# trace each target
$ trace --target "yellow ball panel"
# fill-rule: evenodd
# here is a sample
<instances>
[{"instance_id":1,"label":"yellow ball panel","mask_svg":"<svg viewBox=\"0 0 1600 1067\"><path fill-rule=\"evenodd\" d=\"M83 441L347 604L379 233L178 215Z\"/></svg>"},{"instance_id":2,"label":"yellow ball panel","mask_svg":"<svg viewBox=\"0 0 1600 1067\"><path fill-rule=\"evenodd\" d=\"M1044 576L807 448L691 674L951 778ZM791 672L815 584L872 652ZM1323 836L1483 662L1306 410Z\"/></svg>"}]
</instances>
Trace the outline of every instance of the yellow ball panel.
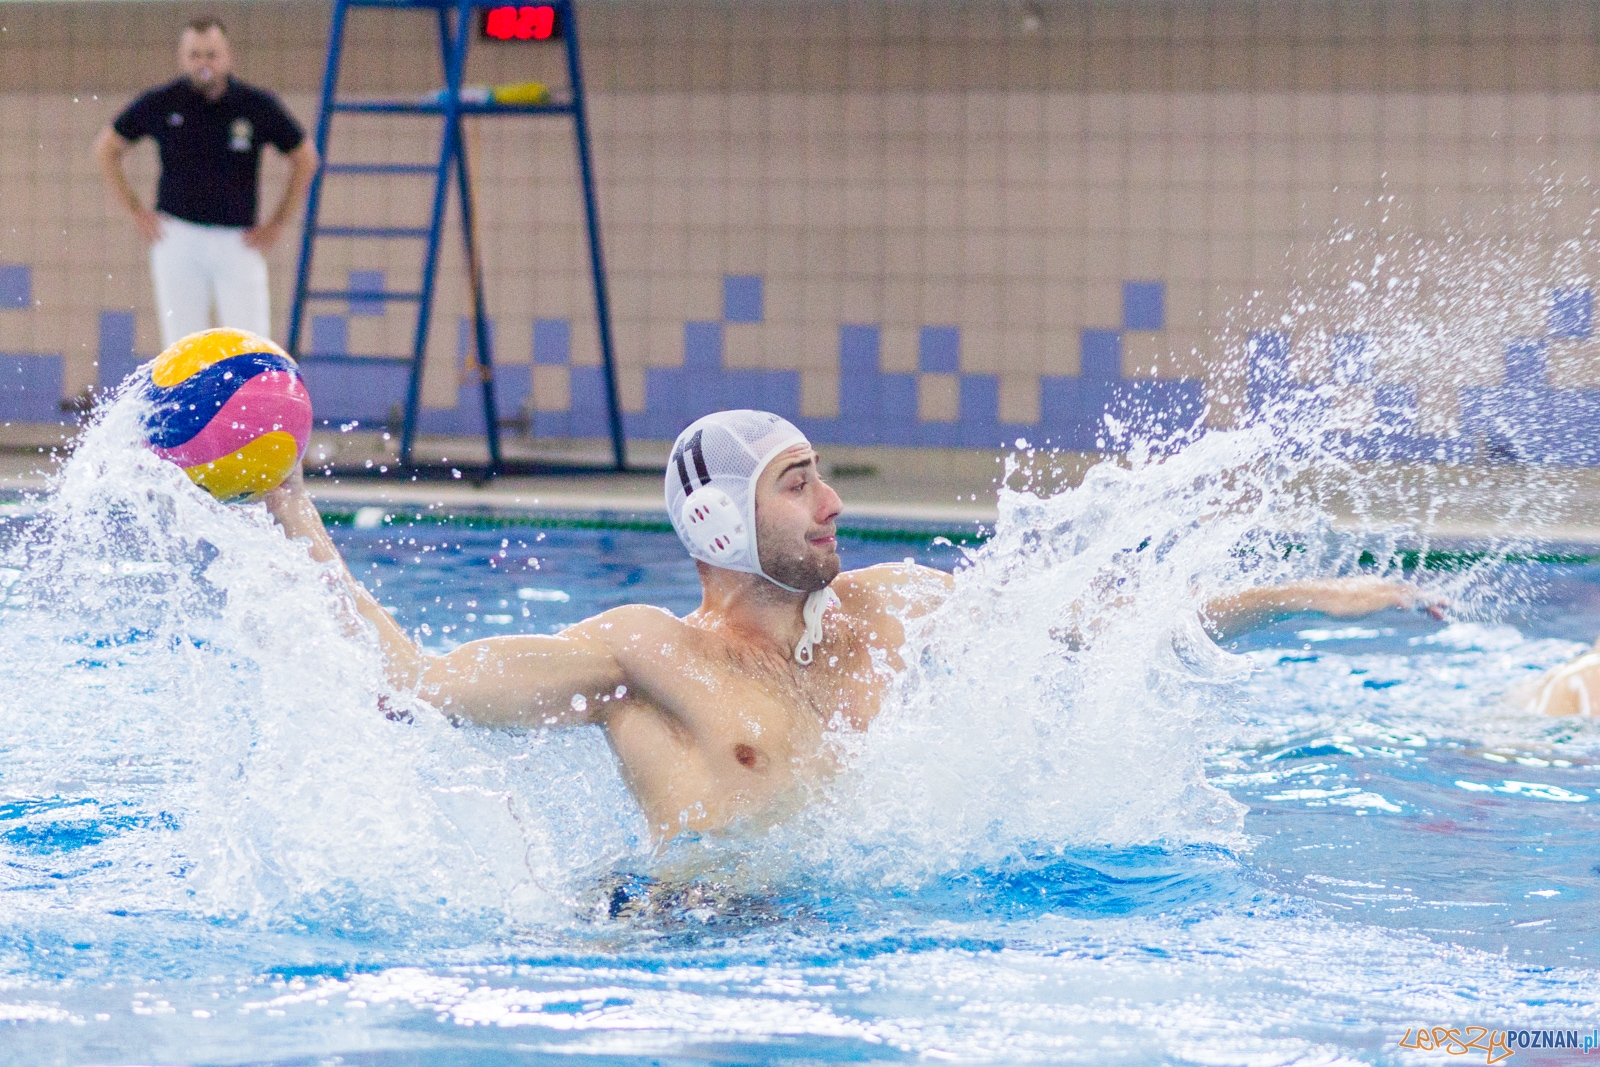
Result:
<instances>
[{"instance_id":1,"label":"yellow ball panel","mask_svg":"<svg viewBox=\"0 0 1600 1067\"><path fill-rule=\"evenodd\" d=\"M191 480L222 502L242 502L257 498L277 487L290 474L300 457L299 447L294 437L286 432L274 431L263 435L239 449L211 462L185 469Z\"/></svg>"},{"instance_id":2,"label":"yellow ball panel","mask_svg":"<svg viewBox=\"0 0 1600 1067\"><path fill-rule=\"evenodd\" d=\"M158 356L151 368L152 380L156 386L166 388L183 381L205 367L237 355L260 352L269 352L289 358L284 350L270 340L247 331L229 328L214 328L189 335L177 341Z\"/></svg>"}]
</instances>

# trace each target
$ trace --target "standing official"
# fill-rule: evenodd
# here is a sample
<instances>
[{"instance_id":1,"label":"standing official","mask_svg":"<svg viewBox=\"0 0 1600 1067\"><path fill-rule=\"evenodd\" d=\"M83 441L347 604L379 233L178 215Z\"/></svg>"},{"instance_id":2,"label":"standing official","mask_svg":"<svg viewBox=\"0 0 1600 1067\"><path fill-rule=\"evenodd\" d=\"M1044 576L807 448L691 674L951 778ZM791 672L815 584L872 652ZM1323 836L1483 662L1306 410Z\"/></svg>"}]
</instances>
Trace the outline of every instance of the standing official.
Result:
<instances>
[{"instance_id":1,"label":"standing official","mask_svg":"<svg viewBox=\"0 0 1600 1067\"><path fill-rule=\"evenodd\" d=\"M179 53L182 77L141 95L96 137L95 153L108 189L131 214L140 233L151 245L150 258L163 345L210 326L210 311L214 302L218 324L270 336L270 312L265 252L271 248L301 204L319 161L301 128L273 94L231 77L232 57L225 29L216 19L202 18L189 23L182 32ZM133 143L146 136L157 140L161 171L154 211L145 207L128 184L121 158ZM293 170L281 203L265 223L257 225L259 164L263 147L269 143L288 157Z\"/></svg>"}]
</instances>

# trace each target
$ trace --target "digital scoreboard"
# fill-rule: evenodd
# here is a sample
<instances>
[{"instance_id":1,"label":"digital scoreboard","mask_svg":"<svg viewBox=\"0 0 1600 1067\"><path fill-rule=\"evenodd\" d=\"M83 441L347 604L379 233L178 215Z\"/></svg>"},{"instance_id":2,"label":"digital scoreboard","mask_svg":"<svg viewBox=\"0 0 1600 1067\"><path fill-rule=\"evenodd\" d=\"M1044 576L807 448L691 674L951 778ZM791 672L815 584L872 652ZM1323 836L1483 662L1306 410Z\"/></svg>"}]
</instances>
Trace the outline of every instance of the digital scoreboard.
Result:
<instances>
[{"instance_id":1,"label":"digital scoreboard","mask_svg":"<svg viewBox=\"0 0 1600 1067\"><path fill-rule=\"evenodd\" d=\"M563 29L557 9L552 4L534 5L501 5L481 9L480 32L484 39L503 42L555 40L561 38Z\"/></svg>"}]
</instances>

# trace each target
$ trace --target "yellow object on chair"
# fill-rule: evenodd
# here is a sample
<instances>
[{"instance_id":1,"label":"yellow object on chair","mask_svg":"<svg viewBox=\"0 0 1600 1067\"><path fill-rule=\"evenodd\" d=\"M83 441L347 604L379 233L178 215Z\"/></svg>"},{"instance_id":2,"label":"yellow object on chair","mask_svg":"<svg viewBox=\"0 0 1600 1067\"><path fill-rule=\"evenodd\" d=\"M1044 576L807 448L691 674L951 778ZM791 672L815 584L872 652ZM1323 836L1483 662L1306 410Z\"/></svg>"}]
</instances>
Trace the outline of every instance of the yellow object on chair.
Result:
<instances>
[{"instance_id":1,"label":"yellow object on chair","mask_svg":"<svg viewBox=\"0 0 1600 1067\"><path fill-rule=\"evenodd\" d=\"M501 104L530 104L534 105L550 103L551 95L548 86L540 82L522 82L496 86L492 91L491 95L494 102Z\"/></svg>"}]
</instances>

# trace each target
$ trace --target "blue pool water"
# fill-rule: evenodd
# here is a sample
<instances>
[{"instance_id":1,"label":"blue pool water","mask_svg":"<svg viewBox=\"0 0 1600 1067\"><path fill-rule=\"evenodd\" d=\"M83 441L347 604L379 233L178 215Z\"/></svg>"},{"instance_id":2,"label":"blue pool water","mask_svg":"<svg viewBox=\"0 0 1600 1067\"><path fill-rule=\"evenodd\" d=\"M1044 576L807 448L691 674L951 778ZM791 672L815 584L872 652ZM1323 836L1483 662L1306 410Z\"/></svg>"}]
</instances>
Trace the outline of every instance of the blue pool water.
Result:
<instances>
[{"instance_id":1,"label":"blue pool water","mask_svg":"<svg viewBox=\"0 0 1600 1067\"><path fill-rule=\"evenodd\" d=\"M1252 1064L1433 1063L1399 1043L1418 1024L1590 1030L1600 1021L1599 866L1593 842L1600 801L1600 728L1527 716L1505 696L1600 632L1600 563L1499 560L1423 576L1456 598L1458 617L1443 623L1397 612L1349 622L1295 617L1218 650L1184 622L1212 572L1240 566L1263 515L1246 499L1224 520L1194 477L1232 443L1220 435L1159 466L1105 471L1056 501L1007 496L998 534L983 547L845 538L847 566L911 557L963 576L937 631L914 634L917 667L814 809L755 839L681 840L654 854L599 734L464 731L422 712L411 725L383 718L375 648L339 630L335 593L257 509L214 506L169 469L92 446L51 496L9 513L0 534L0 1063L500 1063L557 1053L607 1063L907 1061ZM616 604L641 600L684 613L697 603L695 575L670 533L411 520L400 514L374 528L336 527L351 568L434 650L488 634L545 633ZM1349 570L1370 534L1329 535L1284 567ZM1050 634L1076 603L1086 642L1072 650ZM1571 1062L1527 1049L1511 1062Z\"/></svg>"}]
</instances>

